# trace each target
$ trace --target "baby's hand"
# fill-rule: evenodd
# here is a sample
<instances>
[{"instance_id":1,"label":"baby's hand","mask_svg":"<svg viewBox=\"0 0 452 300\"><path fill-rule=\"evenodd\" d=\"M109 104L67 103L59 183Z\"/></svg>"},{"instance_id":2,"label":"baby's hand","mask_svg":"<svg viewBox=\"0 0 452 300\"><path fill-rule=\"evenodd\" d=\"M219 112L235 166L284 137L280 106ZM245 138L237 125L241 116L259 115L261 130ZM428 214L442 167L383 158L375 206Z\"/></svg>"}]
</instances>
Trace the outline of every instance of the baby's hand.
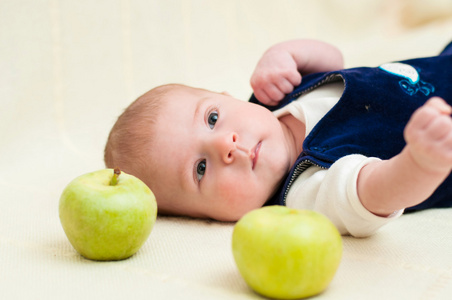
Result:
<instances>
[{"instance_id":1,"label":"baby's hand","mask_svg":"<svg viewBox=\"0 0 452 300\"><path fill-rule=\"evenodd\" d=\"M301 83L301 75L298 71L296 62L289 52L281 51L271 49L265 53L258 63L251 77L250 83L257 99L264 104L274 106L278 104L283 99L285 95L293 91L294 87Z\"/></svg>"},{"instance_id":2,"label":"baby's hand","mask_svg":"<svg viewBox=\"0 0 452 300\"><path fill-rule=\"evenodd\" d=\"M451 117L452 109L442 98L434 97L429 100L413 114L405 129L404 134L407 145L413 159L425 172L440 172L447 173L451 171L452 167L452 119Z\"/></svg>"}]
</instances>

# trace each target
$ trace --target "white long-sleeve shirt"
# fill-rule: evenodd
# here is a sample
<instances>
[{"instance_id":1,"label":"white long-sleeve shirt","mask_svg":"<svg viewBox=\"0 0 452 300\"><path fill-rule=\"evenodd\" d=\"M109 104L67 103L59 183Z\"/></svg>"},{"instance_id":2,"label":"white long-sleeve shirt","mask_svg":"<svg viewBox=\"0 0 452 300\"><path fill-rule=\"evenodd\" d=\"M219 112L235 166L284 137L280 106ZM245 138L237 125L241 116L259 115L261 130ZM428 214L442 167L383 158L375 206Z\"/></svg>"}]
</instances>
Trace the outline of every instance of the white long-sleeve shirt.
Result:
<instances>
[{"instance_id":1,"label":"white long-sleeve shirt","mask_svg":"<svg viewBox=\"0 0 452 300\"><path fill-rule=\"evenodd\" d=\"M349 234L356 237L363 237L371 235L384 225L402 215L403 210L397 211L387 217L380 217L368 211L360 202L357 191L357 181L360 170L367 164L378 159L357 154L344 156L337 161L327 170L313 165L303 172L293 183L287 196L286 205L293 208L315 210L327 216L336 226L341 234L345 235ZM320 87L301 97L273 113L277 118L290 114L305 124L307 136L324 115L339 101L344 89L344 82L333 82Z\"/></svg>"}]
</instances>

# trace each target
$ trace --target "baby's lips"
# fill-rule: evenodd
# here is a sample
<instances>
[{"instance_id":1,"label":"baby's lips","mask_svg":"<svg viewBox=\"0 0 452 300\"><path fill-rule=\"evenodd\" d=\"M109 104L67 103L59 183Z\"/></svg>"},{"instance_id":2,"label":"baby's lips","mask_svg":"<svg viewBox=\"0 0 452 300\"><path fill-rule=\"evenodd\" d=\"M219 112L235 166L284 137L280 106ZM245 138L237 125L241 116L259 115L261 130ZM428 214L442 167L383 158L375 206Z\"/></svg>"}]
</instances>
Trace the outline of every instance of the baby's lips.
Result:
<instances>
[{"instance_id":1,"label":"baby's lips","mask_svg":"<svg viewBox=\"0 0 452 300\"><path fill-rule=\"evenodd\" d=\"M255 166L258 159L258 156L262 142L260 141L259 141L255 148L252 151L252 157L251 155L252 163L252 168L253 170Z\"/></svg>"}]
</instances>

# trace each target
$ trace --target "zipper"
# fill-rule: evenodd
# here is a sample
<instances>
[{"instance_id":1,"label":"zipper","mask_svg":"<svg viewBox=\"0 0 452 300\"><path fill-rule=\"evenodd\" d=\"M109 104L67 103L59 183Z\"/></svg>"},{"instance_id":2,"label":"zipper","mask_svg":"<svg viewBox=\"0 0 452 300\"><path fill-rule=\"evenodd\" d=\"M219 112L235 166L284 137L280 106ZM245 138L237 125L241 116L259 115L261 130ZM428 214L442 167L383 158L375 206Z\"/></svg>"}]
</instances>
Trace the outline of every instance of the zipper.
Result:
<instances>
[{"instance_id":1,"label":"zipper","mask_svg":"<svg viewBox=\"0 0 452 300\"><path fill-rule=\"evenodd\" d=\"M345 81L341 74L334 73L326 77L322 80L318 82L318 83L304 90L298 92L292 95L291 95L290 99L294 99L297 98L303 94L305 94L322 85L329 82L340 81L341 79L343 80L345 86Z\"/></svg>"},{"instance_id":2,"label":"zipper","mask_svg":"<svg viewBox=\"0 0 452 300\"><path fill-rule=\"evenodd\" d=\"M286 205L286 201L289 190L291 186L298 176L311 166L316 166L322 169L329 169L309 159L306 159L301 162L297 164L288 184L284 192L283 200L283 204ZM320 86L326 83L331 82L343 80L345 89L345 79L341 74L337 73L332 74L327 76L316 84L304 90L298 92L292 95L291 95L290 99L295 99L303 94L307 93Z\"/></svg>"},{"instance_id":3,"label":"zipper","mask_svg":"<svg viewBox=\"0 0 452 300\"><path fill-rule=\"evenodd\" d=\"M309 159L306 159L301 162L296 166L294 171L289 181L285 190L283 198L283 202L284 206L286 206L286 202L287 196L291 186L296 179L297 179L299 175L312 166L316 166L322 169L327 169L329 168L320 165Z\"/></svg>"}]
</instances>

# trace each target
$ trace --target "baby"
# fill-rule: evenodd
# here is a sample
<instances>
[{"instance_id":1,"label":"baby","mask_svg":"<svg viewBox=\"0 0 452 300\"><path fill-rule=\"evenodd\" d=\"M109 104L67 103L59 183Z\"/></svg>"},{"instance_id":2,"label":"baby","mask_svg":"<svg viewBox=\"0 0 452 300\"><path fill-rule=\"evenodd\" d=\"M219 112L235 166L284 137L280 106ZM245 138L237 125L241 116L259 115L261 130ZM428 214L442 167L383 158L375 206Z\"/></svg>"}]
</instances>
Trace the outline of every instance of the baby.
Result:
<instances>
[{"instance_id":1,"label":"baby","mask_svg":"<svg viewBox=\"0 0 452 300\"><path fill-rule=\"evenodd\" d=\"M174 84L154 88L134 101L118 119L109 136L105 151L106 167L118 167L144 181L156 195L160 213L214 219L222 221L235 221L251 210L267 205L276 204L297 208L314 209L328 216L343 234L366 236L402 214L404 210L452 206L452 183L448 177L452 168L452 109L444 100L452 97L452 46L448 46L439 56L383 65L378 68L358 68L343 70L343 59L338 49L326 43L312 40L293 40L274 45L263 54L250 80L254 93L249 102L238 100L226 93L220 93Z\"/></svg>"}]
</instances>

